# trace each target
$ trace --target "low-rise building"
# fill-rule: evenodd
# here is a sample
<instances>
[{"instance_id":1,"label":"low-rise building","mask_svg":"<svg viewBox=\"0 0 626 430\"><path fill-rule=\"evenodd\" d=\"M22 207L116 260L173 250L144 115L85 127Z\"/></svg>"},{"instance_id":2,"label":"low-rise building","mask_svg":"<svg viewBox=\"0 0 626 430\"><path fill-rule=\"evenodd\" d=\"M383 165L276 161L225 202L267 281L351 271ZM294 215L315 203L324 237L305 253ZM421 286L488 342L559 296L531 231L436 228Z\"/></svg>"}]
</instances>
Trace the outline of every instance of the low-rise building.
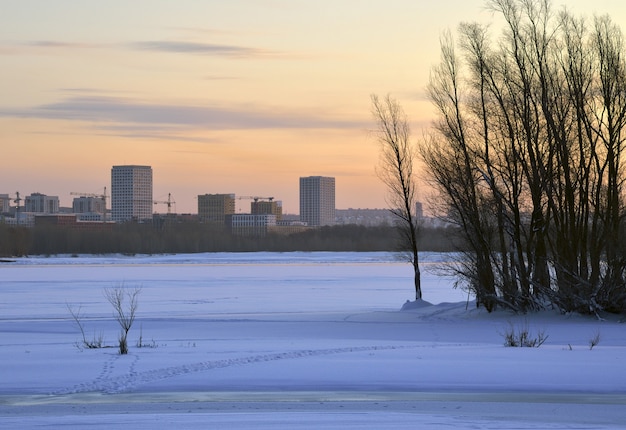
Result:
<instances>
[{"instance_id":1,"label":"low-rise building","mask_svg":"<svg viewBox=\"0 0 626 430\"><path fill-rule=\"evenodd\" d=\"M263 236L267 235L269 229L276 226L276 216L271 214L232 214L226 216L226 224L233 235L246 236Z\"/></svg>"},{"instance_id":2,"label":"low-rise building","mask_svg":"<svg viewBox=\"0 0 626 430\"><path fill-rule=\"evenodd\" d=\"M62 227L83 230L111 230L114 224L111 222L104 223L100 221L79 221L76 214L49 214L43 215L44 214L34 216L34 226L37 227L51 226L56 227Z\"/></svg>"}]
</instances>

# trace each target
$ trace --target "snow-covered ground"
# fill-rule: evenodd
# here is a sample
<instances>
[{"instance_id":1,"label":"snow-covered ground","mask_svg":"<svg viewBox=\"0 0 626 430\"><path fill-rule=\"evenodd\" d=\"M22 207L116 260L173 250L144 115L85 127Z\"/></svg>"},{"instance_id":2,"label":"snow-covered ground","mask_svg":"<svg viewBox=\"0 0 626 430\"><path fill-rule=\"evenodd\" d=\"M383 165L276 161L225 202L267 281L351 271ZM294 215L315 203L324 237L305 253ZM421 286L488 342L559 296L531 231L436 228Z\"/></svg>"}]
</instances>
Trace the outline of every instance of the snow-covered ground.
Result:
<instances>
[{"instance_id":1,"label":"snow-covered ground","mask_svg":"<svg viewBox=\"0 0 626 430\"><path fill-rule=\"evenodd\" d=\"M452 289L453 280L437 275L435 269L447 256L440 254L423 254L423 297L433 305L401 312L402 303L412 298L411 267L386 253L251 253L247 254L210 254L126 257L122 256L26 258L0 264L0 428L171 428L311 428L337 429L388 428L598 429L626 427L626 326L615 316L603 320L551 312L522 316L503 311L491 315L475 308L464 291ZM115 347L119 329L102 290L121 286L141 289L137 319L130 333L130 354L119 356ZM541 348L505 348L503 334L512 327L549 336ZM80 347L81 335L67 307L80 311L88 339L103 336L107 348L87 349ZM589 343L598 334L600 341L592 350ZM144 347L136 347L140 337Z\"/></svg>"}]
</instances>

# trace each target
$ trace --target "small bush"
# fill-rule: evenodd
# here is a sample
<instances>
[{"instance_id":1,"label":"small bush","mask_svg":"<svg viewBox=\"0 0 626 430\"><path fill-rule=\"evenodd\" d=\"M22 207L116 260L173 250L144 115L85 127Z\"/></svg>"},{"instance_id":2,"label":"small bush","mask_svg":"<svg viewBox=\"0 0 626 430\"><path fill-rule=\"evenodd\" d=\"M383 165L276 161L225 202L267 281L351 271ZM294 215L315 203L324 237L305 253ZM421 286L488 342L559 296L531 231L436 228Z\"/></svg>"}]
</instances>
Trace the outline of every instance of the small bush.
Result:
<instances>
[{"instance_id":1,"label":"small bush","mask_svg":"<svg viewBox=\"0 0 626 430\"><path fill-rule=\"evenodd\" d=\"M122 285L111 289L105 289L104 292L105 297L114 308L114 317L121 327L121 331L118 337L119 354L124 355L128 354L128 341L127 343L128 334L134 322L138 305L138 297L142 289L138 287L129 290ZM127 299L129 304L124 303Z\"/></svg>"},{"instance_id":2,"label":"small bush","mask_svg":"<svg viewBox=\"0 0 626 430\"><path fill-rule=\"evenodd\" d=\"M90 349L98 349L104 347L104 338L101 332L97 337L94 331L93 339L89 340L87 339L82 321L81 309L79 306L78 310L74 310L71 305L67 304L66 305L75 323L79 329L81 333L82 337L82 343L77 342L76 344L79 349L83 348Z\"/></svg>"},{"instance_id":3,"label":"small bush","mask_svg":"<svg viewBox=\"0 0 626 430\"><path fill-rule=\"evenodd\" d=\"M500 334L504 337L504 347L532 347L538 348L546 341L548 337L543 330L538 332L536 335L532 335L526 323L517 329L511 322L508 329L505 332Z\"/></svg>"},{"instance_id":4,"label":"small bush","mask_svg":"<svg viewBox=\"0 0 626 430\"><path fill-rule=\"evenodd\" d=\"M133 289L127 289L123 285L110 289L104 288L104 296L114 308L114 318L119 323L121 330L118 339L119 353L122 355L128 354L128 334L135 320L138 303L138 297L141 291L140 286ZM75 345L80 349L95 349L104 347L104 338L102 334L98 336L94 335L92 340L87 339L82 321L81 308L75 310L70 304L66 304L69 311L82 336L82 343L78 342ZM144 344L141 335L137 346L144 347L156 347L156 343L152 340L152 344Z\"/></svg>"},{"instance_id":5,"label":"small bush","mask_svg":"<svg viewBox=\"0 0 626 430\"><path fill-rule=\"evenodd\" d=\"M158 346L154 339L151 340L151 342L145 343L143 340L143 330L141 325L140 327L140 333L139 338L136 344L137 349L138 348L157 348Z\"/></svg>"},{"instance_id":6,"label":"small bush","mask_svg":"<svg viewBox=\"0 0 626 430\"><path fill-rule=\"evenodd\" d=\"M599 344L601 337L600 333L599 331L595 333L589 341L590 350L592 350L595 346Z\"/></svg>"}]
</instances>

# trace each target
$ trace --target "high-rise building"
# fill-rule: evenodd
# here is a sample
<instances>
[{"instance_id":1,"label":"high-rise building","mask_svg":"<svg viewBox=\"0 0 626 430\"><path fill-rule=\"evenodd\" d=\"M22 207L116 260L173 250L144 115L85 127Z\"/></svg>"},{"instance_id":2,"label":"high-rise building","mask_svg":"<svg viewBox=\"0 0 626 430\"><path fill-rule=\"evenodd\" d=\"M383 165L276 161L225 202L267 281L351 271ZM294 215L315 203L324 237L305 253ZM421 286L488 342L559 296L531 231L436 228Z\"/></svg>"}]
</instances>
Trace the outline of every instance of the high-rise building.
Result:
<instances>
[{"instance_id":1,"label":"high-rise building","mask_svg":"<svg viewBox=\"0 0 626 430\"><path fill-rule=\"evenodd\" d=\"M34 193L25 197L25 212L37 213L52 214L59 212L59 200L58 196L48 196L44 194L38 193Z\"/></svg>"},{"instance_id":2,"label":"high-rise building","mask_svg":"<svg viewBox=\"0 0 626 430\"><path fill-rule=\"evenodd\" d=\"M310 226L323 226L335 224L335 177L310 176L310 177L300 177L300 220L307 223Z\"/></svg>"},{"instance_id":3,"label":"high-rise building","mask_svg":"<svg viewBox=\"0 0 626 430\"><path fill-rule=\"evenodd\" d=\"M224 224L227 215L231 215L235 213L235 194L206 194L204 195L198 195L198 215L201 220L207 222L214 222Z\"/></svg>"},{"instance_id":4,"label":"high-rise building","mask_svg":"<svg viewBox=\"0 0 626 430\"><path fill-rule=\"evenodd\" d=\"M141 221L151 219L153 211L153 176L151 166L129 165L122 165L120 166L113 166L111 172L111 202L112 220L116 222L137 221Z\"/></svg>"}]
</instances>

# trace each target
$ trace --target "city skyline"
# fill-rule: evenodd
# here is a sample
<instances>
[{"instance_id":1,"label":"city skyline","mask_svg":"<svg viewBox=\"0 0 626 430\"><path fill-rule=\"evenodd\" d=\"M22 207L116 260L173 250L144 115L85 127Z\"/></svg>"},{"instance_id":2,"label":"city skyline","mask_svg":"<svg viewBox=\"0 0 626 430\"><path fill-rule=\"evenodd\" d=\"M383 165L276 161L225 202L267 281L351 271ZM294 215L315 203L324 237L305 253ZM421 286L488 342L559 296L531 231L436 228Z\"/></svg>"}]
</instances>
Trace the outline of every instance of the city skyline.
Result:
<instances>
[{"instance_id":1,"label":"city skyline","mask_svg":"<svg viewBox=\"0 0 626 430\"><path fill-rule=\"evenodd\" d=\"M208 209L206 205L209 197L227 198L231 201L232 209L224 211L223 206L219 211L225 213L246 213L255 214L259 209L263 214L272 206L278 206L271 211L281 218L283 202L280 198L257 196L244 196L233 193L207 193L195 196L197 204L195 210L188 212L176 211L176 202L170 194L167 201L156 200L152 194L153 182L152 167L143 165L119 165L111 167L111 179L110 186L105 187L101 193L89 193L71 192L72 203L68 206L60 205L60 195L36 192L25 194L0 193L0 201L7 209L2 212L9 212L9 208L15 208L19 204L23 212L57 213L62 209L72 209L74 213L97 212L107 212L111 214L111 220L119 222L146 219L157 213L162 213L154 205L163 203L168 205L167 211L180 214L195 214L206 218ZM303 194L310 194L309 187L303 187L303 181L312 185L316 190L316 199L322 198L324 204L331 204L335 210L335 177L312 176L299 178L299 206L302 210ZM55 210L27 210L29 201L37 201L39 206L51 199L55 199ZM321 188L332 188L332 199L328 200L328 191L320 194L320 180L330 183ZM90 208L95 204L100 204L99 209ZM76 207L83 207L89 209L76 211ZM288 214L302 215L301 211ZM280 208L280 213L274 212Z\"/></svg>"},{"instance_id":2,"label":"city skyline","mask_svg":"<svg viewBox=\"0 0 626 430\"><path fill-rule=\"evenodd\" d=\"M433 110L424 92L431 68L439 62L439 38L446 29L454 32L461 21L492 22L492 17L483 0L453 0L429 3L406 0L360 2L356 0L307 2L272 0L262 1L196 2L185 0L174 3L143 0L102 2L60 0L53 2L22 1L5 4L0 19L0 139L4 163L0 173L0 193L59 195L61 207L71 206L71 192L100 193L109 183L110 165L151 165L154 172L154 200L166 200L169 194L175 198L179 214L196 212L196 196L207 192L246 195L272 195L284 202L284 213L298 213L298 177L312 175L336 177L337 208L385 207L386 188L375 175L379 147L368 131L374 127L370 112L370 94L391 94L400 101L411 121L414 139L418 139L431 122ZM626 23L626 7L618 0L599 0L590 5L585 0L570 0L565 4L576 14L608 13L623 30ZM553 1L555 9L566 2Z\"/></svg>"}]
</instances>

